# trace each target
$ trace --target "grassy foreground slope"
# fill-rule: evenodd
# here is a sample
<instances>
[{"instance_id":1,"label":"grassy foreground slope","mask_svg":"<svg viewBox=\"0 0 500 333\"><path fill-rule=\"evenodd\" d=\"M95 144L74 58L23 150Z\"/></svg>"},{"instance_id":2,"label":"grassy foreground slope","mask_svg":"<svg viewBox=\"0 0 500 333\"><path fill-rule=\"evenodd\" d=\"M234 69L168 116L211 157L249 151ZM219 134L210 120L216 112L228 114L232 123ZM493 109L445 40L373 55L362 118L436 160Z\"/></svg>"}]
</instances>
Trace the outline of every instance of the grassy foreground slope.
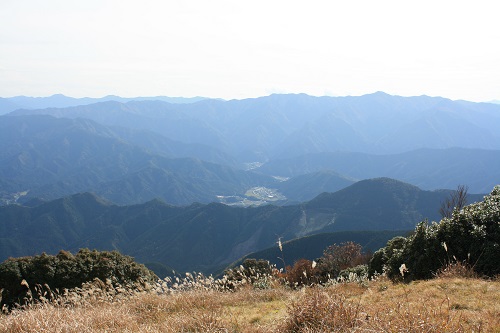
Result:
<instances>
[{"instance_id":1,"label":"grassy foreground slope","mask_svg":"<svg viewBox=\"0 0 500 333\"><path fill-rule=\"evenodd\" d=\"M451 277L414 282L407 284L394 284L384 279L362 283L340 283L325 287L316 287L294 290L279 286L264 290L253 289L249 286L234 292L223 292L195 290L170 294L143 293L134 297L117 300L94 298L81 303L65 307L50 305L35 306L26 310L18 310L8 315L0 315L0 333L41 332L255 332L500 332L500 303L500 280L492 281Z\"/></svg>"}]
</instances>

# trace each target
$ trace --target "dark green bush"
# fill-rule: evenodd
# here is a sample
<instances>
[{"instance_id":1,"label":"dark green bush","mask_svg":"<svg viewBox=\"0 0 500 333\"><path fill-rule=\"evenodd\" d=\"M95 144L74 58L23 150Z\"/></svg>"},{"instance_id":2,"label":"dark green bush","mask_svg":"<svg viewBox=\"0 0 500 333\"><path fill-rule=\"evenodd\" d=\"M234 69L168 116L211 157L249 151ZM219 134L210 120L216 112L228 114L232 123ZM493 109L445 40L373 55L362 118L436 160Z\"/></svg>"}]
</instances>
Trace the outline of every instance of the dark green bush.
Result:
<instances>
[{"instance_id":1,"label":"dark green bush","mask_svg":"<svg viewBox=\"0 0 500 333\"><path fill-rule=\"evenodd\" d=\"M0 265L0 288L2 292L1 306L6 305L10 307L15 303L23 304L26 296L30 293L36 299L35 287L47 285L53 290L57 289L61 290L79 287L86 282L90 282L97 278L103 281L109 280L113 286L152 282L157 278L152 271L148 270L145 266L134 262L133 258L123 255L116 251L91 251L87 249L82 249L75 255L65 251L61 251L56 256L44 254L30 257L10 258Z\"/></svg>"},{"instance_id":2,"label":"dark green bush","mask_svg":"<svg viewBox=\"0 0 500 333\"><path fill-rule=\"evenodd\" d=\"M446 243L448 251L447 255L459 261L467 261L479 275L494 276L500 274L500 186L496 186L493 190L490 195L485 196L483 201L465 207L459 211L454 211L453 215L451 219L443 219L437 232L437 236L440 241Z\"/></svg>"},{"instance_id":3,"label":"dark green bush","mask_svg":"<svg viewBox=\"0 0 500 333\"><path fill-rule=\"evenodd\" d=\"M368 275L368 265L364 264L342 270L339 274L338 277L344 279L342 280L347 280L354 274L357 278L361 278L369 276Z\"/></svg>"},{"instance_id":4,"label":"dark green bush","mask_svg":"<svg viewBox=\"0 0 500 333\"><path fill-rule=\"evenodd\" d=\"M405 280L427 279L432 278L434 272L438 270L445 262L445 250L436 237L435 231L438 225L434 223L430 225L425 221L418 224L413 234L408 237L400 254L399 260L389 260L391 277L402 277L400 269L401 265L405 264L407 271L404 276Z\"/></svg>"},{"instance_id":5,"label":"dark green bush","mask_svg":"<svg viewBox=\"0 0 500 333\"><path fill-rule=\"evenodd\" d=\"M466 206L460 210L454 209L451 218L445 217L439 223L432 223L422 222L418 224L413 234L407 238L397 237L387 243L386 247L377 251L370 262L369 269L370 276L383 269L392 280L402 279L399 268L404 263L408 271L404 275L405 280L424 279L431 278L441 268L454 262L464 263L471 267L478 275L492 277L500 274L500 186L496 186L490 195L485 196L483 201Z\"/></svg>"}]
</instances>

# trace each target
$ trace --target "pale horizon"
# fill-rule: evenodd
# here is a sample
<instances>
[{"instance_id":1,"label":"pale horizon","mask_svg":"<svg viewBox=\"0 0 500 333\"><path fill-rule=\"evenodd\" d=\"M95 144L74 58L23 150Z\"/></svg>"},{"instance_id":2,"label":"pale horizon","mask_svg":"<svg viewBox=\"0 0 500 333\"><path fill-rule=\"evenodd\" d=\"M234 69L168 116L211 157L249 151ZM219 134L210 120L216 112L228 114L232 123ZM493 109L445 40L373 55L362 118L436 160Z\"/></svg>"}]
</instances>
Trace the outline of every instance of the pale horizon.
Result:
<instances>
[{"instance_id":1,"label":"pale horizon","mask_svg":"<svg viewBox=\"0 0 500 333\"><path fill-rule=\"evenodd\" d=\"M4 0L0 5L0 97L26 96L43 97L59 94L77 98L87 97L96 98L112 95L128 98L147 96L194 97L220 98L225 100L261 97L276 93L303 93L314 96L359 96L381 91L388 94L407 97L424 95L477 102L500 100L500 31L494 4L488 1L451 1L407 3L386 0L375 2L365 0L356 2L316 1L305 3L297 1L265 1L239 2L218 0L210 2L196 0L183 2L151 0L142 2L109 0L67 1Z\"/></svg>"},{"instance_id":2,"label":"pale horizon","mask_svg":"<svg viewBox=\"0 0 500 333\"><path fill-rule=\"evenodd\" d=\"M50 98L56 96L62 96L77 99L83 99L87 98L92 99L101 99L109 97L114 97L127 99L142 98L150 98L161 97L190 99L199 98L220 100L225 101L236 100L253 99L272 96L273 95L297 95L304 94L313 97L358 97L380 93L384 93L391 96L398 97L420 97L424 96L432 98L443 98L455 101L465 101L479 103L492 103L499 104L500 100L480 101L473 101L462 99L452 99L441 96L432 96L423 94L421 95L411 95L405 96L394 94L390 94L383 91L375 91L363 94L355 95L315 95L298 92L286 93L288 92L280 92L270 93L263 95L253 96L238 98L229 98L227 99L219 97L195 96L181 96L159 95L123 96L111 94L96 96L86 96L76 97L58 93L42 96L19 95L11 96L0 96L0 98L5 98L5 99L22 97L29 98Z\"/></svg>"}]
</instances>

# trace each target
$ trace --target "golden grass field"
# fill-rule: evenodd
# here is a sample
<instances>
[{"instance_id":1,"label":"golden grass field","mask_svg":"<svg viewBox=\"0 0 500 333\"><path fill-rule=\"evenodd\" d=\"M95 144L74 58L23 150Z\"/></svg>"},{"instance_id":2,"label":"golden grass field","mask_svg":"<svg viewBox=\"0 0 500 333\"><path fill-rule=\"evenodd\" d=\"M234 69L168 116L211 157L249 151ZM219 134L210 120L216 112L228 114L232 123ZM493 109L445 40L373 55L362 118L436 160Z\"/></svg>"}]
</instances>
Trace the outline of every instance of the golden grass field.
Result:
<instances>
[{"instance_id":1,"label":"golden grass field","mask_svg":"<svg viewBox=\"0 0 500 333\"><path fill-rule=\"evenodd\" d=\"M51 303L37 304L0 315L0 333L37 332L65 333L102 332L317 332L500 332L500 281L453 277L443 277L430 280L395 284L382 277L375 281L336 283L324 287L316 286L293 290L277 283L266 289L256 289L249 285L243 286L232 292L201 288L159 294L153 291L143 292L124 297L101 297L99 293L90 294L79 302L68 302L64 306Z\"/></svg>"}]
</instances>

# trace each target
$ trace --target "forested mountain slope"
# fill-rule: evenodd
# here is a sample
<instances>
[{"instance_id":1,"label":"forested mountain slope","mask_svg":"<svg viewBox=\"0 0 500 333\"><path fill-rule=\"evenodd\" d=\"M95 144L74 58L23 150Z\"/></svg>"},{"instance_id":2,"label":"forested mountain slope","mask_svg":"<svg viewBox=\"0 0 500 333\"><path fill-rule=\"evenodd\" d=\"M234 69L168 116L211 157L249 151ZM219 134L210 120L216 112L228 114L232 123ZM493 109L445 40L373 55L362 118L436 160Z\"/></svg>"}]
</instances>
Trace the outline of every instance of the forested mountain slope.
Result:
<instances>
[{"instance_id":1,"label":"forested mountain slope","mask_svg":"<svg viewBox=\"0 0 500 333\"><path fill-rule=\"evenodd\" d=\"M31 207L12 205L0 207L0 260L13 256L31 255L42 252L55 253L62 249L74 251L83 247L105 250L117 249L125 254L132 255L142 262L157 262L181 271L187 270L210 271L228 264L247 254L273 246L279 237L286 240L319 233L345 231L410 230L422 219L439 220L438 210L441 202L449 195L448 191L423 191L412 185L385 178L362 181L335 193L325 193L308 202L290 206L233 207L221 204L194 204L184 207L172 206L157 200L138 205L118 206L105 201L92 194L78 194ZM471 196L470 200L478 200L477 196Z\"/></svg>"}]
</instances>

